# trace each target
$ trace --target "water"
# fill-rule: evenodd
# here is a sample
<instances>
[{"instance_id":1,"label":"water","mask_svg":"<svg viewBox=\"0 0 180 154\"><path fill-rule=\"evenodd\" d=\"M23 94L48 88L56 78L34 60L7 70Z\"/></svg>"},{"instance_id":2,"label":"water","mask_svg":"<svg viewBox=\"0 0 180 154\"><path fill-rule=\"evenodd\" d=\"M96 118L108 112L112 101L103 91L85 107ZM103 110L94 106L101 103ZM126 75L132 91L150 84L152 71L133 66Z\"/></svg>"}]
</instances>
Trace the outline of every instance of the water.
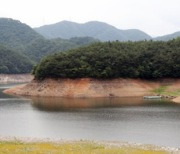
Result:
<instances>
[{"instance_id":1,"label":"water","mask_svg":"<svg viewBox=\"0 0 180 154\"><path fill-rule=\"evenodd\" d=\"M2 94L3 87L6 88L13 85L5 85L0 85L0 136L8 136L42 138L62 139L71 140L78 140L82 139L89 140L122 141L136 143L151 144L163 146L180 147L180 105L167 101L145 101L141 98L103 99L104 98L94 99L62 99L45 98L47 99L39 98L19 98Z\"/></svg>"}]
</instances>

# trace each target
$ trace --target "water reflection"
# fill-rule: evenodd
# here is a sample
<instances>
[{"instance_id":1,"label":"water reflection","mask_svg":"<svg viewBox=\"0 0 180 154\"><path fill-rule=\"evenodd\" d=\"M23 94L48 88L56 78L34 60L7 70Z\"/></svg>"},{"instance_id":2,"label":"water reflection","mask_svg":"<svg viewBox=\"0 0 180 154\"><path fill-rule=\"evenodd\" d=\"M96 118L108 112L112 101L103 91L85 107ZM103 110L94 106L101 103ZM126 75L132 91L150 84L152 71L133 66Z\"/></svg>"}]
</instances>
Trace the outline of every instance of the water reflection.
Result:
<instances>
[{"instance_id":1,"label":"water reflection","mask_svg":"<svg viewBox=\"0 0 180 154\"><path fill-rule=\"evenodd\" d=\"M86 99L78 98L80 99L57 98L32 98L28 99L11 96L2 93L2 90L7 87L11 86L11 84L7 85L0 85L0 136L30 137L37 138L45 138L71 140L94 140L117 141L124 141L137 143L152 144L166 146L180 147L180 104L174 104L167 100L144 100L141 98L100 98Z\"/></svg>"},{"instance_id":2,"label":"water reflection","mask_svg":"<svg viewBox=\"0 0 180 154\"><path fill-rule=\"evenodd\" d=\"M94 108L102 108L115 107L132 106L136 106L153 105L160 105L163 103L164 106L165 104L170 101L162 100L144 100L144 99L139 97L117 98L58 98L46 97L48 98L40 97L33 97L32 100L32 106L40 110L51 111L71 110L77 109Z\"/></svg>"}]
</instances>

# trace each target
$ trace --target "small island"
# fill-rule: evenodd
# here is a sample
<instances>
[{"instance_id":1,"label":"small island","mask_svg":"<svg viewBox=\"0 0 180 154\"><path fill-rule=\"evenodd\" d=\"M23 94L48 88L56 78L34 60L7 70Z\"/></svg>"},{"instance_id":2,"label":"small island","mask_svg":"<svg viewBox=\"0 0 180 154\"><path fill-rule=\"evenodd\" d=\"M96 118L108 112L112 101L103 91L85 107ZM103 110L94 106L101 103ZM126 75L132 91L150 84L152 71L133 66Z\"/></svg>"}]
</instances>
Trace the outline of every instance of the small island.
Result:
<instances>
[{"instance_id":1,"label":"small island","mask_svg":"<svg viewBox=\"0 0 180 154\"><path fill-rule=\"evenodd\" d=\"M54 54L46 57L37 65L33 69L34 80L29 84L13 88L5 91L5 93L28 96L67 97L126 97L150 95L151 94L162 95L166 97L172 96L172 98L179 96L180 92L180 70L179 53L180 38L166 42L158 41L118 42L120 41L100 43L100 42L84 47ZM178 98L175 98L176 102L180 102Z\"/></svg>"}]
</instances>

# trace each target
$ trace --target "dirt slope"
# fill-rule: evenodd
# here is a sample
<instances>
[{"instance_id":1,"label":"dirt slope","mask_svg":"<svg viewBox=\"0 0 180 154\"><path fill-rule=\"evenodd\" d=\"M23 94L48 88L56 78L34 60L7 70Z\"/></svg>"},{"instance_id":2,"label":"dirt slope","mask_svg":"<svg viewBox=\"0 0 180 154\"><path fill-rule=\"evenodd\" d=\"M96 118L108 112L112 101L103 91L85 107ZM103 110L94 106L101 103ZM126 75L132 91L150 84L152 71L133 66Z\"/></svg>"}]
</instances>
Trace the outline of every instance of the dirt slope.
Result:
<instances>
[{"instance_id":1,"label":"dirt slope","mask_svg":"<svg viewBox=\"0 0 180 154\"><path fill-rule=\"evenodd\" d=\"M5 89L5 93L28 96L38 96L57 97L128 97L148 95L152 89L159 87L160 83L159 82L142 80L138 79L122 79L122 78L110 80L99 80L87 78L82 78L84 79L58 79L60 80L47 79L40 82L35 80L34 80L30 83L29 84L16 87L6 90Z\"/></svg>"}]
</instances>

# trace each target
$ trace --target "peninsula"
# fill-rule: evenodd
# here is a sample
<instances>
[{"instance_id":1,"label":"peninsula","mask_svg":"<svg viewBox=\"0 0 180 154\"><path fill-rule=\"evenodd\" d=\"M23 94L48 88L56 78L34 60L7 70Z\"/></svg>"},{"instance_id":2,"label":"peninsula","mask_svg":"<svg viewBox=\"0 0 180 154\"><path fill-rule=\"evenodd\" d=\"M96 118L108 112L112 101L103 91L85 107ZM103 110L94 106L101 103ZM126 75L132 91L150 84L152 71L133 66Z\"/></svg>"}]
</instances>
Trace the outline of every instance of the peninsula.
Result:
<instances>
[{"instance_id":1,"label":"peninsula","mask_svg":"<svg viewBox=\"0 0 180 154\"><path fill-rule=\"evenodd\" d=\"M40 63L34 67L33 73L35 77L33 81L25 85L6 90L5 93L27 96L57 97L135 97L154 94L159 95L178 97L180 95L180 72L179 53L178 48L180 43L180 39L176 39L167 42L157 41L123 42L115 42L95 43L89 46L55 54L42 59ZM174 101L179 102L177 97Z\"/></svg>"}]
</instances>

